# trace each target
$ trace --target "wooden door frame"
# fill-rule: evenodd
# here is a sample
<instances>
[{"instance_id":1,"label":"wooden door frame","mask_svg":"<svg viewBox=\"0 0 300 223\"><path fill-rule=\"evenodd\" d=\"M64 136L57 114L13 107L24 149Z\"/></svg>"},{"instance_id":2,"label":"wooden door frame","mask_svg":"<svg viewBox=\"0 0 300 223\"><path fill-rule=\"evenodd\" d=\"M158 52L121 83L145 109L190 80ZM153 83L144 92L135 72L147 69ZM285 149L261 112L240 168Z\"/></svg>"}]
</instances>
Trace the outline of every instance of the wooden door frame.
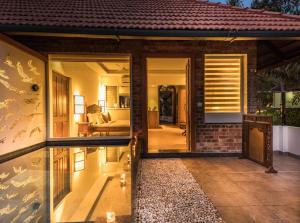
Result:
<instances>
[{"instance_id":1,"label":"wooden door frame","mask_svg":"<svg viewBox=\"0 0 300 223\"><path fill-rule=\"evenodd\" d=\"M68 119L68 137L70 137L71 123L71 112L70 112L73 106L73 100L71 92L71 78L59 72L52 70L51 80L53 83L53 73L55 73L55 75L59 75L65 78L67 78L66 79L68 83L68 88L67 92L68 100L68 104L67 109L68 109L67 113ZM53 85L51 91L52 92L51 96L49 91L49 97L52 97L52 101L53 99ZM54 126L54 120L52 120L52 122L53 128ZM53 106L52 108L52 116L53 114ZM51 102L49 101L47 101L47 104ZM54 132L54 128L53 129L53 134ZM54 136L53 138L55 138ZM50 104L49 105L50 107Z\"/></svg>"},{"instance_id":2,"label":"wooden door frame","mask_svg":"<svg viewBox=\"0 0 300 223\"><path fill-rule=\"evenodd\" d=\"M141 63L142 69L142 89L146 89L144 94L142 94L142 128L144 143L144 149L143 153L148 153L148 113L147 115L148 109L148 85L147 62L147 58L174 58L172 59L180 58L185 58L189 60L191 65L190 70L190 86L186 86L190 94L191 101L192 102L188 104L191 114L190 118L189 122L191 131L190 132L190 143L188 152L192 152L195 151L196 145L196 126L195 124L197 120L195 115L196 109L196 91L195 86L196 88L195 79L195 60L196 56L194 54L164 53L145 53L141 55L142 59Z\"/></svg>"}]
</instances>

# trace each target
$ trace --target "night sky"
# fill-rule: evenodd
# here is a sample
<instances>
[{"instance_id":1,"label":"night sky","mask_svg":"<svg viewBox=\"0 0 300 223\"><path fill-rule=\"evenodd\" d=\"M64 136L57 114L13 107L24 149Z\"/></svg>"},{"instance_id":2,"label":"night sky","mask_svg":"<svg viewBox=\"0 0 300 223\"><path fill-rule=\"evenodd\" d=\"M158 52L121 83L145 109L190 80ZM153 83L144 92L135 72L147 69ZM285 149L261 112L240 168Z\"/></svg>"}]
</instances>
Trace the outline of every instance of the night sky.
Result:
<instances>
[{"instance_id":1,"label":"night sky","mask_svg":"<svg viewBox=\"0 0 300 223\"><path fill-rule=\"evenodd\" d=\"M243 0L244 7L250 7L251 3L251 0ZM226 3L226 0L208 0L214 2L219 2Z\"/></svg>"}]
</instances>

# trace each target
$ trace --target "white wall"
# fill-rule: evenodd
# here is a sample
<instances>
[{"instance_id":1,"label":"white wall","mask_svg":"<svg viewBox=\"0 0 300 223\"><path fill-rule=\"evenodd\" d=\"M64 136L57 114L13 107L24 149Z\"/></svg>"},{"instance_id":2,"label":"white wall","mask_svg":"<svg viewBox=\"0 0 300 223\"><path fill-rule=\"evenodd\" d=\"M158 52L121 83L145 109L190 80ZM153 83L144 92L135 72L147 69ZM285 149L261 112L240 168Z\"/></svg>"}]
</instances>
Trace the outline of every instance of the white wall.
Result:
<instances>
[{"instance_id":1,"label":"white wall","mask_svg":"<svg viewBox=\"0 0 300 223\"><path fill-rule=\"evenodd\" d=\"M45 99L45 65L43 61L1 40L0 41L0 155L39 143L46 140L46 132ZM41 88L37 92L31 90L32 84L36 84Z\"/></svg>"},{"instance_id":2,"label":"white wall","mask_svg":"<svg viewBox=\"0 0 300 223\"><path fill-rule=\"evenodd\" d=\"M66 63L56 62L52 62L50 71L54 71L59 73L65 76L70 78L70 98L69 103L70 107L69 108L70 114L69 119L70 117L70 136L77 136L78 130L78 126L75 121L74 118L73 95L77 94L81 95L85 97L85 104L88 106L94 104L98 104L99 88L100 81L99 76L101 75L97 73L93 70L88 67L83 63L70 62ZM53 120L50 120L50 137L52 136L53 132L52 126ZM52 97L50 97L50 114L52 114ZM52 76L49 75L49 79L52 80ZM50 75L53 72L49 72ZM52 89L51 85L49 89ZM48 83L52 83L51 81Z\"/></svg>"},{"instance_id":3,"label":"white wall","mask_svg":"<svg viewBox=\"0 0 300 223\"><path fill-rule=\"evenodd\" d=\"M279 151L292 153L298 155L300 155L300 127L286 126L273 126L273 150L275 151Z\"/></svg>"}]
</instances>

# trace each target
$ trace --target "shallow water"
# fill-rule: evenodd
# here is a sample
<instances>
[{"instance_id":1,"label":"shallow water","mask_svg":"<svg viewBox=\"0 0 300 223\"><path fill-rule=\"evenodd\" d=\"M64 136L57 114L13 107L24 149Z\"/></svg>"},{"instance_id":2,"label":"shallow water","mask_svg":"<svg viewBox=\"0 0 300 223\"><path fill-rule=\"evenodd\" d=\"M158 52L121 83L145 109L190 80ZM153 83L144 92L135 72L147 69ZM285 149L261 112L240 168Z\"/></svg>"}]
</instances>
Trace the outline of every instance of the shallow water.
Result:
<instances>
[{"instance_id":1,"label":"shallow water","mask_svg":"<svg viewBox=\"0 0 300 223\"><path fill-rule=\"evenodd\" d=\"M107 212L113 212L116 217L116 222L131 222L131 155L129 146L107 147L100 147L67 147L43 148L0 164L0 222L61 222L83 222L88 221L103 222L107 222Z\"/></svg>"}]
</instances>

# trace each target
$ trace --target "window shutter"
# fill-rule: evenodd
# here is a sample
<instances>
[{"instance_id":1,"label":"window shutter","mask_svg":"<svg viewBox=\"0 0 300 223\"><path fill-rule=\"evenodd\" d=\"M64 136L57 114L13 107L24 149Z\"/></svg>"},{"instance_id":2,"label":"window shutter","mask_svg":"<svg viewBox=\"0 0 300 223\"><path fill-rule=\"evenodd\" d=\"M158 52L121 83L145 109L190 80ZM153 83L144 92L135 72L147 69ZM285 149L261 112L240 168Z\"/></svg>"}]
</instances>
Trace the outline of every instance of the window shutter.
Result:
<instances>
[{"instance_id":1,"label":"window shutter","mask_svg":"<svg viewBox=\"0 0 300 223\"><path fill-rule=\"evenodd\" d=\"M219 55L206 55L205 58L205 113L236 113L241 112L241 56Z\"/></svg>"}]
</instances>

